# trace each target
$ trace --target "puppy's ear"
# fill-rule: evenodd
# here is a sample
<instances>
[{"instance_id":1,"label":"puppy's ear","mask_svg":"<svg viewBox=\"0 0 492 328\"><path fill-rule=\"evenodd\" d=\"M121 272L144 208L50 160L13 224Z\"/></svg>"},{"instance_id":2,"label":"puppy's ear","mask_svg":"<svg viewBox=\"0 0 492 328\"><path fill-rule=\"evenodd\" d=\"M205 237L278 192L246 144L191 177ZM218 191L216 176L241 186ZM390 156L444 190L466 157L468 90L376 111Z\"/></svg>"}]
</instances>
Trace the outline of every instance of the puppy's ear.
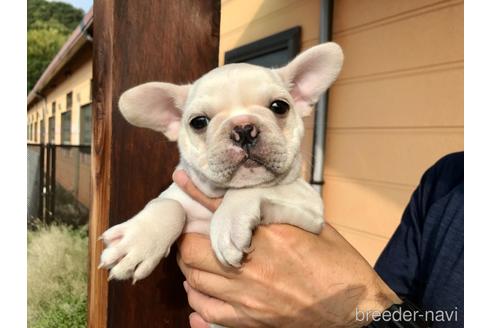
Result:
<instances>
[{"instance_id":1,"label":"puppy's ear","mask_svg":"<svg viewBox=\"0 0 492 328\"><path fill-rule=\"evenodd\" d=\"M127 121L135 126L149 128L163 133L169 140L173 141L177 140L182 113L187 97L190 85L179 86L174 84L157 82L149 82L130 89L123 93L119 101L119 107L121 112Z\"/></svg>"},{"instance_id":2,"label":"puppy's ear","mask_svg":"<svg viewBox=\"0 0 492 328\"><path fill-rule=\"evenodd\" d=\"M328 42L316 46L309 49L298 55L295 59L285 66L275 70L289 86L291 95L294 99L296 107L302 116L307 116L311 113L313 104L317 102L321 94L326 91L331 84L335 81L341 69L343 62L343 53L339 45L332 42Z\"/></svg>"}]
</instances>

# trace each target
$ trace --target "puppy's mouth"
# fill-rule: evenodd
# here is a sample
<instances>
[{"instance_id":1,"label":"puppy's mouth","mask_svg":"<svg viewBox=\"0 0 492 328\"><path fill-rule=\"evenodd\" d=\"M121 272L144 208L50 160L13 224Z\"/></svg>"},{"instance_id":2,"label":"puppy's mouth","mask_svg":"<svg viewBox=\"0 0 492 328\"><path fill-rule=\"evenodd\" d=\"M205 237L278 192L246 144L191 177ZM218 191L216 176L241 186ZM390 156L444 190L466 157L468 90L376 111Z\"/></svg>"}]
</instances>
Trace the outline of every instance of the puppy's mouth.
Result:
<instances>
[{"instance_id":1,"label":"puppy's mouth","mask_svg":"<svg viewBox=\"0 0 492 328\"><path fill-rule=\"evenodd\" d=\"M242 166L246 168L254 168L262 166L264 166L264 164L260 160L253 157L245 156L245 158L240 162L238 166Z\"/></svg>"},{"instance_id":2,"label":"puppy's mouth","mask_svg":"<svg viewBox=\"0 0 492 328\"><path fill-rule=\"evenodd\" d=\"M244 154L244 158L237 163L236 166L236 170L240 168L241 167L249 169L253 169L255 168L262 167L268 171L269 171L274 174L278 174L279 173L274 171L270 165L268 165L268 161L269 160L261 158L257 153L256 155L252 148L246 147L248 148L243 148Z\"/></svg>"},{"instance_id":3,"label":"puppy's mouth","mask_svg":"<svg viewBox=\"0 0 492 328\"><path fill-rule=\"evenodd\" d=\"M267 144L263 142L258 142L252 147L239 147L233 144L221 144L209 150L208 165L211 175L211 180L224 184L228 184L232 181L237 184L244 186L251 182L255 184L267 182L286 173L290 166L288 164L288 154L282 142L278 142L272 141Z\"/></svg>"}]
</instances>

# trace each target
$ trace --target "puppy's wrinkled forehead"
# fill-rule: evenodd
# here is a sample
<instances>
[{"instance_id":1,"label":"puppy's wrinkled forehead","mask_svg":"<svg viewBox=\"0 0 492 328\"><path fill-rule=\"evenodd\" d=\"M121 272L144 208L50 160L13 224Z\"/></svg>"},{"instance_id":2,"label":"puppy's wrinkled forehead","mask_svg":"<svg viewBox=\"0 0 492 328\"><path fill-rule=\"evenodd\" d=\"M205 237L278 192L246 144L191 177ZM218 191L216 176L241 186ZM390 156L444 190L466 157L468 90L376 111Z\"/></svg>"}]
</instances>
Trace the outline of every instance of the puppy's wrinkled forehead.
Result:
<instances>
[{"instance_id":1,"label":"puppy's wrinkled forehead","mask_svg":"<svg viewBox=\"0 0 492 328\"><path fill-rule=\"evenodd\" d=\"M272 70L249 64L241 63L239 64L229 64L215 69L206 74L194 83L186 106L186 110L196 111L205 110L209 112L214 112L226 110L232 110L239 107L245 107L253 105L267 105L273 98L280 97L288 97L288 92L284 83L280 77Z\"/></svg>"}]
</instances>

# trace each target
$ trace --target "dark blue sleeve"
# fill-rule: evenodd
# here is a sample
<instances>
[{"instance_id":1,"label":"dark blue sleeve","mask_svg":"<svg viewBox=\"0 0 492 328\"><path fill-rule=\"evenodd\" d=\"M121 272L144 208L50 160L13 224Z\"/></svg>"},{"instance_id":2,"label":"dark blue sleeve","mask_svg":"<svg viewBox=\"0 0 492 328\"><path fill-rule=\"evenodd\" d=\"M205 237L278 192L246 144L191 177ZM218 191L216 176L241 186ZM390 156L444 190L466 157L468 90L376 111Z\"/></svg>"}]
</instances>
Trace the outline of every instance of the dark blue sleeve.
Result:
<instances>
[{"instance_id":1,"label":"dark blue sleeve","mask_svg":"<svg viewBox=\"0 0 492 328\"><path fill-rule=\"evenodd\" d=\"M463 176L464 152L447 155L426 171L405 210L400 224L376 263L375 269L385 282L399 295L412 301L426 310L439 311L456 311L456 320L443 322L435 322L434 327L463 327L463 321L463 236L464 212L463 207L464 189Z\"/></svg>"}]
</instances>

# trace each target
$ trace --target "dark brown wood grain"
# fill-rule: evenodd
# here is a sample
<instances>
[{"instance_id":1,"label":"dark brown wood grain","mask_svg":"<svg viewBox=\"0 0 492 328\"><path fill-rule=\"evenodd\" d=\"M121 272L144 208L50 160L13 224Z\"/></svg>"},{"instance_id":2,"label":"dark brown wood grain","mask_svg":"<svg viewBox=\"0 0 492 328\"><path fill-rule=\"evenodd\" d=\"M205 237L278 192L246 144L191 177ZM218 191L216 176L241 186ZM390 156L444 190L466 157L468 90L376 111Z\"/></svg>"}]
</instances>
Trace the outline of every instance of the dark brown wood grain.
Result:
<instances>
[{"instance_id":1,"label":"dark brown wood grain","mask_svg":"<svg viewBox=\"0 0 492 328\"><path fill-rule=\"evenodd\" d=\"M89 327L188 327L188 316L190 312L182 285L183 278L177 267L174 252L158 266L151 276L133 286L130 282L106 282L107 273L96 269L102 246L97 238L107 227L120 223L132 217L151 199L155 197L170 184L173 170L178 161L177 144L167 142L161 134L131 126L120 116L116 102L123 91L138 84L154 80L181 83L191 82L217 65L218 57L220 11L220 0L176 0L172 1L154 0L96 0L94 7L94 107L93 183L94 187L93 207L90 225L90 244L91 250L89 300Z\"/></svg>"}]
</instances>

